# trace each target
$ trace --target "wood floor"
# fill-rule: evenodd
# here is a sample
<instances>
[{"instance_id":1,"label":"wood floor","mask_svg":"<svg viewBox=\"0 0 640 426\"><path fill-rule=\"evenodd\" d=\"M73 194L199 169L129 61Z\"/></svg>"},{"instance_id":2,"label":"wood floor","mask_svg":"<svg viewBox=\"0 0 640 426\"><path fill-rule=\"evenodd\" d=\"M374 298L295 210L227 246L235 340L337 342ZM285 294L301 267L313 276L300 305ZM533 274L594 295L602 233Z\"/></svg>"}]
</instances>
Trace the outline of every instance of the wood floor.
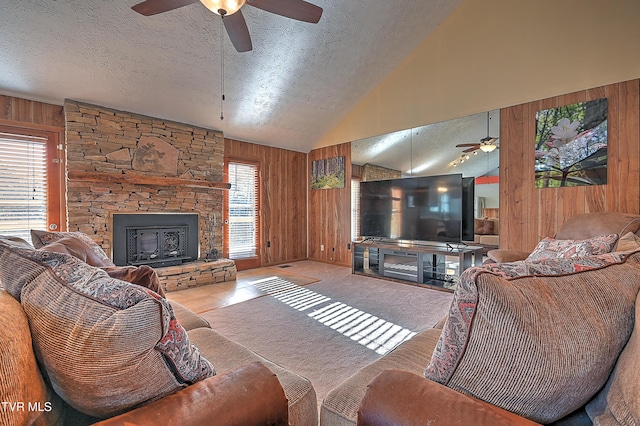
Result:
<instances>
[{"instance_id":1,"label":"wood floor","mask_svg":"<svg viewBox=\"0 0 640 426\"><path fill-rule=\"evenodd\" d=\"M285 279L299 285L305 285L317 281L316 279L300 275L289 273L277 267L263 267L238 272L235 281L217 283L183 290L167 292L166 297L179 303L199 314L266 295L267 294L252 284L260 279L276 276Z\"/></svg>"}]
</instances>

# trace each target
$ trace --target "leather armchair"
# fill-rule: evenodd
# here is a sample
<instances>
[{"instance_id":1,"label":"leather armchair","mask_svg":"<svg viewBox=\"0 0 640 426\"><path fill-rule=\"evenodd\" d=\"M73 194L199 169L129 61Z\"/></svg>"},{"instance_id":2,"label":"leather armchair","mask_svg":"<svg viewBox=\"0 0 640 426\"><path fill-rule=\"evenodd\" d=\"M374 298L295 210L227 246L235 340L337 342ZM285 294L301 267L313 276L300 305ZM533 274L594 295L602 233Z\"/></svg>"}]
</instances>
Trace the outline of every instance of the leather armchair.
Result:
<instances>
[{"instance_id":1,"label":"leather armchair","mask_svg":"<svg viewBox=\"0 0 640 426\"><path fill-rule=\"evenodd\" d=\"M595 212L575 215L567 220L560 228L554 237L556 239L582 240L604 235L617 234L621 237L627 233L632 232L640 235L640 215L616 212ZM531 252L526 251L506 249L490 250L487 254L490 260L500 263L517 261L526 259Z\"/></svg>"}]
</instances>

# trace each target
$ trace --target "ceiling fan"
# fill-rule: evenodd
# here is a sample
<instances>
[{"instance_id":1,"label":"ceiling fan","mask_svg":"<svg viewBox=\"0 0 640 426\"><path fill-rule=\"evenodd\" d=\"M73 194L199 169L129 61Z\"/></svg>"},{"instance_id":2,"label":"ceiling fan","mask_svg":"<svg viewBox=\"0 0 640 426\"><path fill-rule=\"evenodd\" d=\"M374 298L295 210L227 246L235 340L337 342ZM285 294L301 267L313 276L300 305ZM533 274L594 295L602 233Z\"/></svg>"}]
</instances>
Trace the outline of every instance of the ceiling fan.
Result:
<instances>
[{"instance_id":1,"label":"ceiling fan","mask_svg":"<svg viewBox=\"0 0 640 426\"><path fill-rule=\"evenodd\" d=\"M463 147L468 148L462 151L466 153L477 151L478 149L485 152L489 153L500 147L496 143L499 138L495 137L489 136L489 122L490 124L489 112L487 112L487 136L481 139L476 143L471 143L459 144L455 147Z\"/></svg>"},{"instance_id":2,"label":"ceiling fan","mask_svg":"<svg viewBox=\"0 0 640 426\"><path fill-rule=\"evenodd\" d=\"M310 23L317 23L321 18L323 9L303 0L147 0L133 6L133 10L145 16L155 15L176 9L199 1L210 10L222 17L224 26L234 46L238 52L244 52L252 50L252 43L246 22L240 10L245 4L276 14L289 18Z\"/></svg>"}]
</instances>

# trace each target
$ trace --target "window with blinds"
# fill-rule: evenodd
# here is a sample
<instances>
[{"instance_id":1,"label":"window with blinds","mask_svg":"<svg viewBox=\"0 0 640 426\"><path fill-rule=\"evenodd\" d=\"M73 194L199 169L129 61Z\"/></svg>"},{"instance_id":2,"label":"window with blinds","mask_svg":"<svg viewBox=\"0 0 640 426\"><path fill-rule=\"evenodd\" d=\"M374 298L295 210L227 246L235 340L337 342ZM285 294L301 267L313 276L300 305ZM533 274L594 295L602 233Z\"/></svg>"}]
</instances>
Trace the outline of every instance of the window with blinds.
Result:
<instances>
[{"instance_id":1,"label":"window with blinds","mask_svg":"<svg viewBox=\"0 0 640 426\"><path fill-rule=\"evenodd\" d=\"M230 161L228 165L228 181L231 185L228 195L228 251L231 260L258 256L258 226L259 222L258 171L258 167L254 164L235 162Z\"/></svg>"},{"instance_id":2,"label":"window with blinds","mask_svg":"<svg viewBox=\"0 0 640 426\"><path fill-rule=\"evenodd\" d=\"M47 159L47 145L49 140L45 137L24 135L0 132L0 234L5 235L17 236L30 242L30 229L47 229L48 216Z\"/></svg>"}]
</instances>

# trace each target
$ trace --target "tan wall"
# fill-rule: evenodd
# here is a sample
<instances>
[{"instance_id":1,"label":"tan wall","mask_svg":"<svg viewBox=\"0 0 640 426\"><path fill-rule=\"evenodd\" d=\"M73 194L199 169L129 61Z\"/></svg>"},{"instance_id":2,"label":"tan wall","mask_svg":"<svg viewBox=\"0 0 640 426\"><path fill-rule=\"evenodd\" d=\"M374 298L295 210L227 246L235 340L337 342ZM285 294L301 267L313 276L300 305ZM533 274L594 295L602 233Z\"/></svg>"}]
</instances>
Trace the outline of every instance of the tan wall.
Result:
<instances>
[{"instance_id":1,"label":"tan wall","mask_svg":"<svg viewBox=\"0 0 640 426\"><path fill-rule=\"evenodd\" d=\"M502 220L500 231L500 247L531 251L541 239L547 236L553 236L566 219L576 214L603 211L616 211L640 214L640 80L634 80L600 87L506 108L501 111L500 196L500 216ZM608 164L606 185L553 188L535 188L534 177L535 115L536 111L604 97L608 98Z\"/></svg>"},{"instance_id":2,"label":"tan wall","mask_svg":"<svg viewBox=\"0 0 640 426\"><path fill-rule=\"evenodd\" d=\"M376 87L316 145L322 147L468 115L640 77L640 55L636 54L640 37L640 2L636 0L551 0L529 1L499 0L465 0L463 4L441 25L382 83Z\"/></svg>"},{"instance_id":3,"label":"tan wall","mask_svg":"<svg viewBox=\"0 0 640 426\"><path fill-rule=\"evenodd\" d=\"M225 158L233 158L239 160L247 160L259 163L261 190L261 209L260 250L261 264L265 266L305 259L307 255L306 163L306 154L298 152L238 141L225 138Z\"/></svg>"},{"instance_id":4,"label":"tan wall","mask_svg":"<svg viewBox=\"0 0 640 426\"><path fill-rule=\"evenodd\" d=\"M86 232L109 253L111 248L112 218L113 213L133 213L138 212L153 213L184 212L200 214L200 258L204 257L208 250L207 215L215 212L222 218L223 196L221 189L216 189L159 183L155 184L139 184L138 176L161 178L171 177L197 181L222 181L224 146L222 133L187 125L67 100L64 109L66 124L67 156L67 169L71 178L74 172L91 172L103 177L104 181L98 182L81 179L68 179L68 206L69 230ZM142 138L168 144L179 152L177 168L173 174L166 171L161 159L150 159L156 166L150 171L136 165L135 158ZM215 247L222 250L222 232L216 232Z\"/></svg>"}]
</instances>

